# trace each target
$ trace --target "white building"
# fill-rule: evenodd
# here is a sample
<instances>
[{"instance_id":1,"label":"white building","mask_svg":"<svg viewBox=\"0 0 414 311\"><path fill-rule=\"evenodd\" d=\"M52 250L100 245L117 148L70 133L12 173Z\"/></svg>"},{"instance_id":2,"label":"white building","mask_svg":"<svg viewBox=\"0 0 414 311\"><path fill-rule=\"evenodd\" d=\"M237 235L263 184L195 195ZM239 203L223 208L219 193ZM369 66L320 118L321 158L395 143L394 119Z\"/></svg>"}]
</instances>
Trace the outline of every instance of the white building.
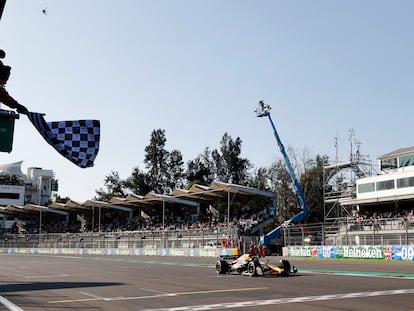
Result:
<instances>
[{"instance_id":1,"label":"white building","mask_svg":"<svg viewBox=\"0 0 414 311\"><path fill-rule=\"evenodd\" d=\"M414 145L413 147L403 148L383 155L378 158L379 170L379 175L361 178L356 181L356 191L356 199L344 200L340 203L343 205L348 205L358 206L363 205L367 207L399 208L410 209L414 208Z\"/></svg>"},{"instance_id":2,"label":"white building","mask_svg":"<svg viewBox=\"0 0 414 311\"><path fill-rule=\"evenodd\" d=\"M0 165L0 206L6 206L10 204L22 206L28 204L47 205L52 197L52 186L55 182L54 177L54 172L51 170L47 170L37 167L28 167L26 176L21 169L22 161L14 163Z\"/></svg>"}]
</instances>

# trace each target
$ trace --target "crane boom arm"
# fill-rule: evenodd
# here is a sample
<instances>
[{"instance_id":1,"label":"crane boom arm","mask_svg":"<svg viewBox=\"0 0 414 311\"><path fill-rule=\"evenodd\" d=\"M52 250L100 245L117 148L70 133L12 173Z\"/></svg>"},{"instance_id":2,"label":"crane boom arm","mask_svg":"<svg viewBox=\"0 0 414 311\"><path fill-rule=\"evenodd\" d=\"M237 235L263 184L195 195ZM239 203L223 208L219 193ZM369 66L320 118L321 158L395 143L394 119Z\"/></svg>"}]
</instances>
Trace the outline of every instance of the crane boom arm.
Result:
<instances>
[{"instance_id":1,"label":"crane boom arm","mask_svg":"<svg viewBox=\"0 0 414 311\"><path fill-rule=\"evenodd\" d=\"M274 131L274 135L277 141L277 143L283 156L285 163L296 191L300 202L301 209L303 210L307 210L307 206L302 189L301 188L295 174L292 166L289 159L284 146L282 142L271 117L270 113L269 112L268 117Z\"/></svg>"},{"instance_id":2,"label":"crane boom arm","mask_svg":"<svg viewBox=\"0 0 414 311\"><path fill-rule=\"evenodd\" d=\"M291 223L295 223L300 222L307 216L308 212L306 201L302 190L300 186L289 159L284 146L281 140L270 114L270 109L271 109L269 105L265 105L263 101L259 101L259 107L256 111L258 117L262 117L267 116L270 122L273 129L276 140L284 159L286 166L299 199L301 211L285 222L281 225L264 235L260 239L261 243L267 246L269 246L271 240L278 238L282 233L282 228L286 227Z\"/></svg>"}]
</instances>

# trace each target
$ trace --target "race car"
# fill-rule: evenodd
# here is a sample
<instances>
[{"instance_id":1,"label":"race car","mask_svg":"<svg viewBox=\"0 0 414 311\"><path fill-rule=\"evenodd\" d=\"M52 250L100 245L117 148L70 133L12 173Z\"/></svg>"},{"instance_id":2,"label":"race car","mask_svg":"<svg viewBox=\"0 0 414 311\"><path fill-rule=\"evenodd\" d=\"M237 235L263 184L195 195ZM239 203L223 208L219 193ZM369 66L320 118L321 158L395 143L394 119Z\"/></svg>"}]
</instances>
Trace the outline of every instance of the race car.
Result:
<instances>
[{"instance_id":1,"label":"race car","mask_svg":"<svg viewBox=\"0 0 414 311\"><path fill-rule=\"evenodd\" d=\"M222 256L217 262L215 267L216 273L221 274L238 274L251 276L253 277L266 275L287 276L298 271L295 266L291 266L289 261L283 259L279 261L279 265L271 264L268 260L262 261L256 256L252 256L252 258L249 254L245 254L234 260L228 260Z\"/></svg>"}]
</instances>

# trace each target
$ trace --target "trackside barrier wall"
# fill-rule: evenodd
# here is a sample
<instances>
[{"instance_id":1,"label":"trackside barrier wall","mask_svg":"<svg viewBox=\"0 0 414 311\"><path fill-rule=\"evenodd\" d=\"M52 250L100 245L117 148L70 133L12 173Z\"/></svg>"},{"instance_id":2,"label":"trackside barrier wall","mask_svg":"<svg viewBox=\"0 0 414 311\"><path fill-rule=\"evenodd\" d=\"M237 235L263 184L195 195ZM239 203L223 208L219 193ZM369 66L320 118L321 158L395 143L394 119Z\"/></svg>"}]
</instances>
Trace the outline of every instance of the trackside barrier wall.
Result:
<instances>
[{"instance_id":1,"label":"trackside barrier wall","mask_svg":"<svg viewBox=\"0 0 414 311\"><path fill-rule=\"evenodd\" d=\"M387 260L414 261L414 245L397 245L381 246L362 245L358 246L295 246L285 247L283 250L283 255L287 257L296 257L319 258L348 259Z\"/></svg>"},{"instance_id":2,"label":"trackside barrier wall","mask_svg":"<svg viewBox=\"0 0 414 311\"><path fill-rule=\"evenodd\" d=\"M231 256L239 256L239 250L235 248L202 249L198 248L3 248L0 253L7 254L38 254L61 255L112 255L135 256L170 256L193 257L208 257Z\"/></svg>"}]
</instances>

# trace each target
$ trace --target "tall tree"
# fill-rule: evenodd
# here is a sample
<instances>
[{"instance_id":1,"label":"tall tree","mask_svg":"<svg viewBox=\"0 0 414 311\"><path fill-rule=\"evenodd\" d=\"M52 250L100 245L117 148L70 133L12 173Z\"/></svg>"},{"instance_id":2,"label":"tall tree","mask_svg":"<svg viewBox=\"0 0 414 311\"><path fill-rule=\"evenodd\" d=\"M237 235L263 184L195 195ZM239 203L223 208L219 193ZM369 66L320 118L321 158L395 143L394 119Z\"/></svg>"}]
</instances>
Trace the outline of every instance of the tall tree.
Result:
<instances>
[{"instance_id":1,"label":"tall tree","mask_svg":"<svg viewBox=\"0 0 414 311\"><path fill-rule=\"evenodd\" d=\"M182 188L184 185L184 176L185 178L184 169L184 163L182 153L178 150L173 150L169 153L167 167L168 165L167 178L167 183L169 190L169 192L171 192L176 188Z\"/></svg>"},{"instance_id":2,"label":"tall tree","mask_svg":"<svg viewBox=\"0 0 414 311\"><path fill-rule=\"evenodd\" d=\"M289 172L286 168L285 164L282 160L278 160L272 164L268 171L268 175L270 182L272 191L273 191L277 194L278 212L281 222L288 219L298 212L299 201L295 192Z\"/></svg>"},{"instance_id":3,"label":"tall tree","mask_svg":"<svg viewBox=\"0 0 414 311\"><path fill-rule=\"evenodd\" d=\"M323 206L324 206L323 189L324 180L323 173L324 168L328 163L329 159L327 155L323 156L317 155L315 159L311 159L304 162L305 164L305 169L301 177L300 181L303 186L304 193L307 203L309 211L309 215L307 218L307 222L318 222L322 221L324 217L324 213Z\"/></svg>"},{"instance_id":4,"label":"tall tree","mask_svg":"<svg viewBox=\"0 0 414 311\"><path fill-rule=\"evenodd\" d=\"M187 166L186 177L189 184L200 183L198 184L209 185L213 182L215 178L214 173L214 163L211 154L211 152L207 146L203 153L198 155L195 159L187 162Z\"/></svg>"},{"instance_id":5,"label":"tall tree","mask_svg":"<svg viewBox=\"0 0 414 311\"><path fill-rule=\"evenodd\" d=\"M240 157L241 153L242 141L238 136L234 141L228 133L225 133L222 138L221 142L220 153L217 149L212 152L212 156L215 163L216 172L219 179L224 182L229 182L237 184L245 184L247 181L248 171L251 165L248 159Z\"/></svg>"},{"instance_id":6,"label":"tall tree","mask_svg":"<svg viewBox=\"0 0 414 311\"><path fill-rule=\"evenodd\" d=\"M165 130L161 129L152 131L149 145L145 147L145 155L144 162L148 170L148 174L149 184L152 190L157 193L166 193L169 191L168 180L168 162L169 152L165 148L166 141Z\"/></svg>"},{"instance_id":7,"label":"tall tree","mask_svg":"<svg viewBox=\"0 0 414 311\"><path fill-rule=\"evenodd\" d=\"M106 190L102 188L95 190L96 194L95 199L97 200L104 201L108 201L113 197L124 197L125 195L125 188L124 181L120 179L119 174L117 171L111 171L111 173L105 177L104 181L104 185L106 188Z\"/></svg>"},{"instance_id":8,"label":"tall tree","mask_svg":"<svg viewBox=\"0 0 414 311\"><path fill-rule=\"evenodd\" d=\"M130 176L126 179L125 183L125 187L127 187L131 192L135 194L144 196L146 194L151 191L151 189L148 174L140 170L139 167L135 167L132 172Z\"/></svg>"},{"instance_id":9,"label":"tall tree","mask_svg":"<svg viewBox=\"0 0 414 311\"><path fill-rule=\"evenodd\" d=\"M270 190L270 184L268 176L268 169L266 168L261 167L261 168L256 169L252 175L250 177L247 186L267 191Z\"/></svg>"}]
</instances>

